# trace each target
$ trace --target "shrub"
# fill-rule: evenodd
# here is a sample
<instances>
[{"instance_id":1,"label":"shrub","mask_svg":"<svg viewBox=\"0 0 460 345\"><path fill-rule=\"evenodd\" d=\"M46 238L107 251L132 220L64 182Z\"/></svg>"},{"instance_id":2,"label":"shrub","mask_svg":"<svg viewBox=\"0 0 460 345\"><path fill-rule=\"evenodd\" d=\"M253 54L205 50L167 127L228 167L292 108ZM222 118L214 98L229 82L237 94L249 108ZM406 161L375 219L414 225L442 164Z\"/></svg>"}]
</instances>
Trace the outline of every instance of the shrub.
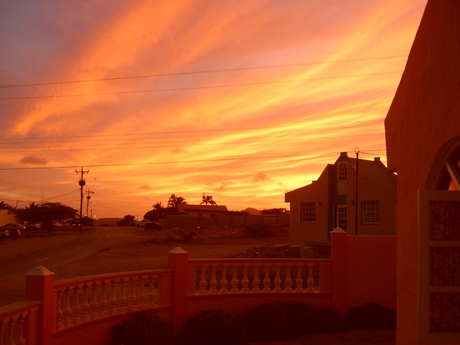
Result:
<instances>
[{"instance_id":1,"label":"shrub","mask_svg":"<svg viewBox=\"0 0 460 345\"><path fill-rule=\"evenodd\" d=\"M312 332L318 333L327 332L335 332L340 330L340 315L335 309L327 308L314 309L313 312L312 319L310 320Z\"/></svg>"},{"instance_id":2,"label":"shrub","mask_svg":"<svg viewBox=\"0 0 460 345\"><path fill-rule=\"evenodd\" d=\"M197 228L189 228L185 229L174 227L176 228L171 229L167 234L166 241L175 242L182 242L187 243L191 242L197 238L199 229Z\"/></svg>"},{"instance_id":3,"label":"shrub","mask_svg":"<svg viewBox=\"0 0 460 345\"><path fill-rule=\"evenodd\" d=\"M197 345L207 345L222 344L222 345L235 343L239 337L238 336L238 330L235 324L235 319L230 315L225 313L220 309L213 309L211 310L205 310L196 315L186 319L183 325L183 330L179 337L178 344Z\"/></svg>"},{"instance_id":4,"label":"shrub","mask_svg":"<svg viewBox=\"0 0 460 345\"><path fill-rule=\"evenodd\" d=\"M248 225L243 228L243 233L245 237L256 238L266 237L270 236L272 232L270 228L270 227L265 224L251 224L253 225Z\"/></svg>"},{"instance_id":5,"label":"shrub","mask_svg":"<svg viewBox=\"0 0 460 345\"><path fill-rule=\"evenodd\" d=\"M311 322L313 310L310 304L291 301L278 302L280 301L266 304L243 313L238 316L238 323L239 327L242 331L242 336L245 341L261 340L266 339L281 339L295 336L313 331Z\"/></svg>"},{"instance_id":6,"label":"shrub","mask_svg":"<svg viewBox=\"0 0 460 345\"><path fill-rule=\"evenodd\" d=\"M393 310L382 306L376 303L369 303L359 307L353 308L349 310L346 314L344 319L346 328L353 329L367 329L390 328L394 328L396 325L396 312Z\"/></svg>"},{"instance_id":7,"label":"shrub","mask_svg":"<svg viewBox=\"0 0 460 345\"><path fill-rule=\"evenodd\" d=\"M174 338L174 332L168 320L163 319L154 313L152 312L146 311L135 313L132 318L121 323L114 328L112 344L135 345L168 345L173 344Z\"/></svg>"}]
</instances>

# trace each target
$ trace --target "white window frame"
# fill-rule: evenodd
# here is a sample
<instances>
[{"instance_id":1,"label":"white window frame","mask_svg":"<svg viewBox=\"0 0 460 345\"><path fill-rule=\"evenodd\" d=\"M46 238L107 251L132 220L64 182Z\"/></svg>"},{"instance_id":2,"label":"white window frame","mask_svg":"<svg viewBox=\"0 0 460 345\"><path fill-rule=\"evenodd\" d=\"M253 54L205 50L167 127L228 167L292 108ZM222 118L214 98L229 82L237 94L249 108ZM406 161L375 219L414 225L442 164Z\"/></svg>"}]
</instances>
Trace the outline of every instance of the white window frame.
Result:
<instances>
[{"instance_id":1,"label":"white window frame","mask_svg":"<svg viewBox=\"0 0 460 345\"><path fill-rule=\"evenodd\" d=\"M316 215L317 217L316 210L316 202L301 202L300 205L300 222L303 223L316 223Z\"/></svg>"},{"instance_id":2,"label":"white window frame","mask_svg":"<svg viewBox=\"0 0 460 345\"><path fill-rule=\"evenodd\" d=\"M430 190L419 190L418 198L419 202L418 209L419 213L419 257L418 274L419 278L418 293L418 344L460 344L460 332L434 332L430 331L430 295L437 293L449 293L460 294L460 286L430 286L430 249L438 247L460 247L460 241L435 241L430 238L430 202L434 201L447 202L460 202L460 191Z\"/></svg>"},{"instance_id":3,"label":"white window frame","mask_svg":"<svg viewBox=\"0 0 460 345\"><path fill-rule=\"evenodd\" d=\"M379 225L380 223L380 201L378 200L362 200L361 203L361 224L374 225Z\"/></svg>"}]
</instances>

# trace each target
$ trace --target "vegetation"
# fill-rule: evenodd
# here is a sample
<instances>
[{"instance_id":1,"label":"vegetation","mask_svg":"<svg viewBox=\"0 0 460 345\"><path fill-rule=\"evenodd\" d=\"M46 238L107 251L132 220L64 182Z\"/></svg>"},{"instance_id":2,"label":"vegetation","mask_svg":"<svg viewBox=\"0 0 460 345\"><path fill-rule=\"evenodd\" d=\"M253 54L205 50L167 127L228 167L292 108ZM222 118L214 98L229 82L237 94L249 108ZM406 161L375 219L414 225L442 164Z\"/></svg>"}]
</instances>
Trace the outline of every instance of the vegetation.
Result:
<instances>
[{"instance_id":1,"label":"vegetation","mask_svg":"<svg viewBox=\"0 0 460 345\"><path fill-rule=\"evenodd\" d=\"M238 325L243 330L245 340L282 339L308 333L327 332L332 332L340 330L340 318L338 312L329 308L325 308L315 309L308 303L289 301L278 301L276 302L268 303L243 313L238 316Z\"/></svg>"},{"instance_id":2,"label":"vegetation","mask_svg":"<svg viewBox=\"0 0 460 345\"><path fill-rule=\"evenodd\" d=\"M13 210L14 208L10 205L2 201L0 203L0 209L2 209Z\"/></svg>"},{"instance_id":3,"label":"vegetation","mask_svg":"<svg viewBox=\"0 0 460 345\"><path fill-rule=\"evenodd\" d=\"M189 345L209 345L220 344L222 345L235 343L239 337L237 333L238 329L235 318L230 315L225 313L220 309L215 309L211 310L204 310L195 316L187 318L183 325L183 332L179 335L178 344Z\"/></svg>"},{"instance_id":4,"label":"vegetation","mask_svg":"<svg viewBox=\"0 0 460 345\"><path fill-rule=\"evenodd\" d=\"M144 311L142 312L135 313L131 319L123 322L114 328L112 344L135 345L166 345L173 344L174 338L174 332L169 321L161 318L153 312Z\"/></svg>"},{"instance_id":5,"label":"vegetation","mask_svg":"<svg viewBox=\"0 0 460 345\"><path fill-rule=\"evenodd\" d=\"M206 204L205 205L211 204L209 205L216 205L218 204L214 201L212 196L203 194L202 199L202 203L201 201L200 205Z\"/></svg>"},{"instance_id":6,"label":"vegetation","mask_svg":"<svg viewBox=\"0 0 460 345\"><path fill-rule=\"evenodd\" d=\"M123 219L123 220L120 221L116 223L116 225L121 226L130 226L135 224L135 216L131 215L125 215Z\"/></svg>"},{"instance_id":7,"label":"vegetation","mask_svg":"<svg viewBox=\"0 0 460 345\"><path fill-rule=\"evenodd\" d=\"M25 222L33 224L41 223L44 228L52 228L54 222L64 222L69 221L75 218L78 212L74 209L68 206L64 205L60 203L48 203L38 204L32 203L27 207L13 210L15 211L20 222Z\"/></svg>"},{"instance_id":8,"label":"vegetation","mask_svg":"<svg viewBox=\"0 0 460 345\"><path fill-rule=\"evenodd\" d=\"M151 221L155 221L159 219L159 218L163 218L165 217L167 213L167 209L163 206L161 202L157 202L157 203L153 205L153 210L148 211L144 216L144 219L146 219Z\"/></svg>"},{"instance_id":9,"label":"vegetation","mask_svg":"<svg viewBox=\"0 0 460 345\"><path fill-rule=\"evenodd\" d=\"M166 241L173 242L189 243L196 239L198 235L198 233L200 229L198 228L185 228L187 229L179 228L174 228L170 230L169 230L167 234Z\"/></svg>"},{"instance_id":10,"label":"vegetation","mask_svg":"<svg viewBox=\"0 0 460 345\"><path fill-rule=\"evenodd\" d=\"M185 205L187 204L186 199L180 196L175 197L177 196L175 194L171 194L171 195L168 201L168 206L167 213L171 215L178 215L179 213L179 206L181 205Z\"/></svg>"},{"instance_id":11,"label":"vegetation","mask_svg":"<svg viewBox=\"0 0 460 345\"><path fill-rule=\"evenodd\" d=\"M393 310L380 305L376 303L369 303L359 307L353 308L349 310L346 314L344 319L346 328L351 329L367 329L390 328L394 328L396 325L396 312Z\"/></svg>"}]
</instances>

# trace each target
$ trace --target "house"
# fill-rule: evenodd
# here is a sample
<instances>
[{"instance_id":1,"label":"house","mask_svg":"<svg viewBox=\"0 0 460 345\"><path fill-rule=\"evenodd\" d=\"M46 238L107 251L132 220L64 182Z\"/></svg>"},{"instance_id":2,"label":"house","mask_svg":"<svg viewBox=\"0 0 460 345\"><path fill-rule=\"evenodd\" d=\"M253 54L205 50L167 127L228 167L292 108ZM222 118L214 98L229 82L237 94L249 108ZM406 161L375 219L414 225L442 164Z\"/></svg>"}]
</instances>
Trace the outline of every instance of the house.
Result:
<instances>
[{"instance_id":1,"label":"house","mask_svg":"<svg viewBox=\"0 0 460 345\"><path fill-rule=\"evenodd\" d=\"M385 121L388 163L390 169L398 173L396 230L397 234L397 345L428 344L460 344L460 44L460 5L458 0L429 0L412 46L404 72Z\"/></svg>"},{"instance_id":2,"label":"house","mask_svg":"<svg viewBox=\"0 0 460 345\"><path fill-rule=\"evenodd\" d=\"M179 205L179 214L182 215L195 215L207 217L218 215L227 214L228 210L226 206L211 205L193 205L186 204L182 205Z\"/></svg>"},{"instance_id":3,"label":"house","mask_svg":"<svg viewBox=\"0 0 460 345\"><path fill-rule=\"evenodd\" d=\"M378 157L373 160L367 160L348 157L347 152L342 152L334 164L328 164L318 179L311 184L289 192L285 193L285 201L290 203L290 219L289 240L291 245L306 245L326 243L330 241L330 231L338 226L350 234L359 235L394 235L396 192L396 176L388 171Z\"/></svg>"},{"instance_id":4,"label":"house","mask_svg":"<svg viewBox=\"0 0 460 345\"><path fill-rule=\"evenodd\" d=\"M7 209L0 209L0 226L11 223L16 223L17 221L15 212Z\"/></svg>"}]
</instances>

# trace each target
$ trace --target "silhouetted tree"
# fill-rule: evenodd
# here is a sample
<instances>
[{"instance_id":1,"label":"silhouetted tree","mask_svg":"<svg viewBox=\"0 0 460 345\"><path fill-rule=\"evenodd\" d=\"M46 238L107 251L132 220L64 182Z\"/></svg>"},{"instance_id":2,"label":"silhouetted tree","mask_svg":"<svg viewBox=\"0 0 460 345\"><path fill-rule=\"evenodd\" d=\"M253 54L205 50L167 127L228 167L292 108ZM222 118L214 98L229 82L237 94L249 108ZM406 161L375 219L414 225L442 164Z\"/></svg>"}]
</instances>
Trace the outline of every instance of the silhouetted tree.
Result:
<instances>
[{"instance_id":1,"label":"silhouetted tree","mask_svg":"<svg viewBox=\"0 0 460 345\"><path fill-rule=\"evenodd\" d=\"M182 205L186 205L187 203L184 197L178 196L176 198L175 194L171 194L171 195L168 201L168 214L172 215L176 215L179 214L179 206Z\"/></svg>"},{"instance_id":2,"label":"silhouetted tree","mask_svg":"<svg viewBox=\"0 0 460 345\"><path fill-rule=\"evenodd\" d=\"M42 223L43 227L48 228L52 228L54 222L62 222L69 221L76 217L78 211L68 206L64 205L60 203L45 203L38 205L32 202L28 207L17 209L16 212L18 217L21 222L36 223Z\"/></svg>"},{"instance_id":3,"label":"silhouetted tree","mask_svg":"<svg viewBox=\"0 0 460 345\"><path fill-rule=\"evenodd\" d=\"M157 220L159 218L164 218L166 215L166 209L162 204L161 202L157 202L157 203L153 205L153 210L149 211L144 215L144 219L147 219L153 221Z\"/></svg>"},{"instance_id":4,"label":"silhouetted tree","mask_svg":"<svg viewBox=\"0 0 460 345\"><path fill-rule=\"evenodd\" d=\"M2 201L0 203L0 209L2 209L13 210L14 208L10 205L9 204Z\"/></svg>"},{"instance_id":5,"label":"silhouetted tree","mask_svg":"<svg viewBox=\"0 0 460 345\"><path fill-rule=\"evenodd\" d=\"M121 226L127 226L134 225L135 223L135 216L131 215L125 215L123 220L120 221L116 223L116 225Z\"/></svg>"},{"instance_id":6,"label":"silhouetted tree","mask_svg":"<svg viewBox=\"0 0 460 345\"><path fill-rule=\"evenodd\" d=\"M216 205L218 204L214 201L212 196L203 194L202 199L202 203L201 201L200 205L206 204L205 205L211 204L209 205Z\"/></svg>"}]
</instances>

